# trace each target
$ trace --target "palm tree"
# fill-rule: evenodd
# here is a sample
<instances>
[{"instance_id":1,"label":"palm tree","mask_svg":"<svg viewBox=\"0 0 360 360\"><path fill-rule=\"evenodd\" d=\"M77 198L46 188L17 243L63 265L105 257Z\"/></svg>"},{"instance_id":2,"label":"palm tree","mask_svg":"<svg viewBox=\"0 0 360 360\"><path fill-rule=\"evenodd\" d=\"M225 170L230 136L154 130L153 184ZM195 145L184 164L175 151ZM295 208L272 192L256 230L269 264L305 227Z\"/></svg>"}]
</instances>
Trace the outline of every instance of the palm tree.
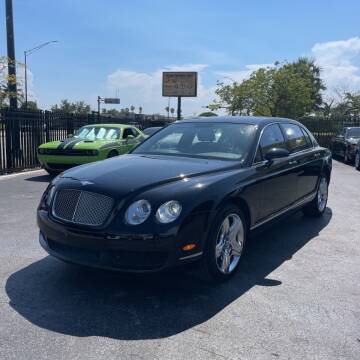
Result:
<instances>
[{"instance_id":1,"label":"palm tree","mask_svg":"<svg viewBox=\"0 0 360 360\"><path fill-rule=\"evenodd\" d=\"M167 112L167 116L169 119L169 113L170 109L168 105L167 107L166 105L165 110Z\"/></svg>"},{"instance_id":2,"label":"palm tree","mask_svg":"<svg viewBox=\"0 0 360 360\"><path fill-rule=\"evenodd\" d=\"M130 108L131 112L133 113L135 109L135 106L132 105Z\"/></svg>"},{"instance_id":3,"label":"palm tree","mask_svg":"<svg viewBox=\"0 0 360 360\"><path fill-rule=\"evenodd\" d=\"M139 114L142 114L142 110L143 110L141 105L140 107L139 105Z\"/></svg>"}]
</instances>

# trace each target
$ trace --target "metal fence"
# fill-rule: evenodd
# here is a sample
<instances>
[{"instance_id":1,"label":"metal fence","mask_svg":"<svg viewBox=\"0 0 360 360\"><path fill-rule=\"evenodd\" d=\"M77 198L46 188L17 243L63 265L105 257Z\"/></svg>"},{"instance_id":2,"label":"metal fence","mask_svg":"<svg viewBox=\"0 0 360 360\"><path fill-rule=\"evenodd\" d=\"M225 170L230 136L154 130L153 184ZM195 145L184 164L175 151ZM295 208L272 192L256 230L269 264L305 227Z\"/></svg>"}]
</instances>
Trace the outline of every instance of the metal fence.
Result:
<instances>
[{"instance_id":1,"label":"metal fence","mask_svg":"<svg viewBox=\"0 0 360 360\"><path fill-rule=\"evenodd\" d=\"M38 111L22 110L0 109L0 174L32 168L40 166L37 160L37 149L40 144L50 141L63 139L80 127L88 124L103 123L116 123L131 124L136 126L141 129L153 126L163 126L172 120L159 115L129 114L125 114L119 117L98 116L98 113L83 115L37 110ZM360 126L360 117L352 117L307 117L299 119L314 135L321 146L329 147L331 138L335 135L345 126Z\"/></svg>"},{"instance_id":2,"label":"metal fence","mask_svg":"<svg viewBox=\"0 0 360 360\"><path fill-rule=\"evenodd\" d=\"M313 134L317 140L320 145L326 147L330 147L330 142L331 138L335 136L343 127L352 126L356 126L360 127L360 117L350 116L334 116L330 117L306 117L297 120L305 125Z\"/></svg>"},{"instance_id":3,"label":"metal fence","mask_svg":"<svg viewBox=\"0 0 360 360\"><path fill-rule=\"evenodd\" d=\"M32 111L1 109L0 112L0 174L38 167L39 165L37 158L37 148L42 143L66 138L68 134L72 134L76 130L82 126L90 124L101 123L117 123L134 125L141 129L153 126L163 126L169 122L168 118L157 115L131 114L125 114L119 117L99 116L95 113L84 115L80 115L58 112L44 111L40 110Z\"/></svg>"}]
</instances>

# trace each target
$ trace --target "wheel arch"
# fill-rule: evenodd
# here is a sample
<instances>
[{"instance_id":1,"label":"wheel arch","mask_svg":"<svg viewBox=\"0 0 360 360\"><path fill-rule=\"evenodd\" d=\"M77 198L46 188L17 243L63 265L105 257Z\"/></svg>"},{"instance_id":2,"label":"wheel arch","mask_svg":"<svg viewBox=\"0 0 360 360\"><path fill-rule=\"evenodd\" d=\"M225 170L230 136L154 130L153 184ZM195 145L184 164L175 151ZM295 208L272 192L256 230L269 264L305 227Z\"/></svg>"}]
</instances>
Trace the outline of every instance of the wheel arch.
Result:
<instances>
[{"instance_id":1,"label":"wheel arch","mask_svg":"<svg viewBox=\"0 0 360 360\"><path fill-rule=\"evenodd\" d=\"M216 212L215 210L214 219L219 210L221 209L225 206L229 204L232 204L238 207L243 213L245 217L247 230L249 230L251 226L252 222L252 218L250 208L246 200L240 196L230 196L232 195L225 197L216 207Z\"/></svg>"}]
</instances>

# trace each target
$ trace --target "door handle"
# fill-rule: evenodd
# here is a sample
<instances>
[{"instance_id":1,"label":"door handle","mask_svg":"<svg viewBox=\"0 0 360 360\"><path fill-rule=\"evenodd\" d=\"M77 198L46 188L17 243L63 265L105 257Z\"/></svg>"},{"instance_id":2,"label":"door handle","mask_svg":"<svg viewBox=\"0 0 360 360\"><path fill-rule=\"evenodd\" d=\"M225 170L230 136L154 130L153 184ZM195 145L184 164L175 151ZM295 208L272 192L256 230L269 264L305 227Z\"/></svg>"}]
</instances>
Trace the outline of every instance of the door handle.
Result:
<instances>
[{"instance_id":1,"label":"door handle","mask_svg":"<svg viewBox=\"0 0 360 360\"><path fill-rule=\"evenodd\" d=\"M289 163L289 165L294 165L298 164L298 161L296 160L290 160Z\"/></svg>"},{"instance_id":2,"label":"door handle","mask_svg":"<svg viewBox=\"0 0 360 360\"><path fill-rule=\"evenodd\" d=\"M314 156L315 157L317 158L321 156L321 154L319 153L315 153Z\"/></svg>"}]
</instances>

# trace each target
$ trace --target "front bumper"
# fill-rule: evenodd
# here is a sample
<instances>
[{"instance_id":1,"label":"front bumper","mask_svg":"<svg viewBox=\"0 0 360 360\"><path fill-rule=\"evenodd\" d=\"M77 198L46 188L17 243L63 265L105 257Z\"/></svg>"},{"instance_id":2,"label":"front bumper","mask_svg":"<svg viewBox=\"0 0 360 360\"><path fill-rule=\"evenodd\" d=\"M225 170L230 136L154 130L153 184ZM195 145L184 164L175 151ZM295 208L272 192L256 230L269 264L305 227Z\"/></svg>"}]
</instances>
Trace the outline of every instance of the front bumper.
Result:
<instances>
[{"instance_id":1,"label":"front bumper","mask_svg":"<svg viewBox=\"0 0 360 360\"><path fill-rule=\"evenodd\" d=\"M50 254L64 261L68 262L92 267L129 272L156 272L169 268L196 261L201 258L202 251L198 248L190 252L184 253L181 249L181 241L175 235L161 234L123 234L121 235L107 234L105 230L101 232L88 232L77 229L71 229L55 222L50 219L46 211L39 210L37 218L38 225L40 229L39 240L42 247Z\"/></svg>"},{"instance_id":2,"label":"front bumper","mask_svg":"<svg viewBox=\"0 0 360 360\"><path fill-rule=\"evenodd\" d=\"M50 155L38 154L38 159L41 165L46 169L57 171L63 171L72 167L97 161L102 160L106 158L104 154L100 153L99 155L95 156L74 156L54 155Z\"/></svg>"}]
</instances>

